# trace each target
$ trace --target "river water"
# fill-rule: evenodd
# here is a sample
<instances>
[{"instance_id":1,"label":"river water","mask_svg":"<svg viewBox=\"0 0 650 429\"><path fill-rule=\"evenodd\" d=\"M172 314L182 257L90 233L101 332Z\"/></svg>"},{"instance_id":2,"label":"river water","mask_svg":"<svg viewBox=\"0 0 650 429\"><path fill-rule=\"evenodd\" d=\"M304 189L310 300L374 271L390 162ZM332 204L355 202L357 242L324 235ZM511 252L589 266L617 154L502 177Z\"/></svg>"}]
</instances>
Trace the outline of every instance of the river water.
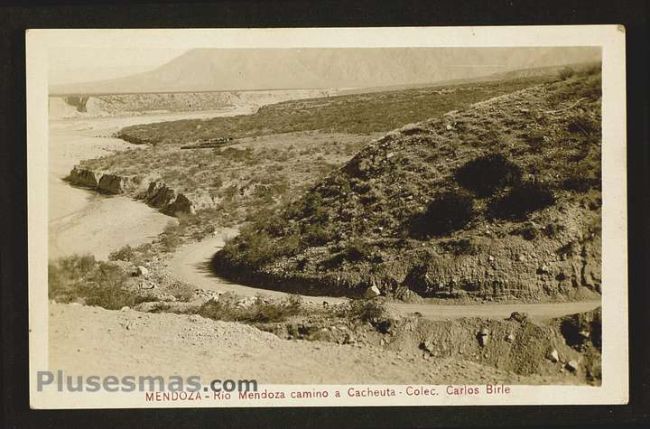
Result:
<instances>
[{"instance_id":1,"label":"river water","mask_svg":"<svg viewBox=\"0 0 650 429\"><path fill-rule=\"evenodd\" d=\"M165 215L139 201L127 197L102 195L90 190L73 187L63 180L74 166L82 160L93 158L130 148L141 147L110 136L124 126L180 119L205 118L250 113L250 108L240 108L226 111L187 112L170 114L142 115L127 117L79 118L53 120L49 122L48 156L49 160L48 183L48 250L50 259L75 254L90 254L99 259L106 259L109 253L126 245L136 246L152 240L170 223L175 223L176 219Z\"/></svg>"}]
</instances>

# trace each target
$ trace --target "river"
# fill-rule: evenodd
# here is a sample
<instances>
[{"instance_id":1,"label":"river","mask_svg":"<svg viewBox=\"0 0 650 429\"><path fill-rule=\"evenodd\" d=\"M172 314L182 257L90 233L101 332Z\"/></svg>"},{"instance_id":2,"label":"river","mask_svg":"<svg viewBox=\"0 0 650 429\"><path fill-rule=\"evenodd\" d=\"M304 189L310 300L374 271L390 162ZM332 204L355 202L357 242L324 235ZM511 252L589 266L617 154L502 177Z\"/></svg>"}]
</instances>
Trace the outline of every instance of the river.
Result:
<instances>
[{"instance_id":1,"label":"river","mask_svg":"<svg viewBox=\"0 0 650 429\"><path fill-rule=\"evenodd\" d=\"M50 259L75 254L90 254L99 259L106 259L109 253L126 245L136 246L152 240L170 223L175 223L177 219L165 215L130 197L102 195L90 190L73 187L63 180L74 166L82 160L110 154L116 151L145 147L141 145L133 145L111 136L125 126L181 119L202 118L233 115L251 112L249 107L228 110L142 115L132 116L59 119L49 121L48 155L49 159L48 184L48 250Z\"/></svg>"}]
</instances>

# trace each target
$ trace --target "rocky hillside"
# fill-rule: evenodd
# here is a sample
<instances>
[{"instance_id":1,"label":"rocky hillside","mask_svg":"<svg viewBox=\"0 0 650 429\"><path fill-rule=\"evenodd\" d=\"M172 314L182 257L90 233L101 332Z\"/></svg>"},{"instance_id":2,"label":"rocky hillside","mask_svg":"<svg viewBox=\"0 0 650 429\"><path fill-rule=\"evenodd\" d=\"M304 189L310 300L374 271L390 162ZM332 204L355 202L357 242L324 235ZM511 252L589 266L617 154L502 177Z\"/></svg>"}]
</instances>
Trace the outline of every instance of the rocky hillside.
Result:
<instances>
[{"instance_id":1,"label":"rocky hillside","mask_svg":"<svg viewBox=\"0 0 650 429\"><path fill-rule=\"evenodd\" d=\"M357 156L274 217L257 220L215 256L215 267L221 274L243 282L255 282L257 286L319 294L348 295L378 293L400 297L422 296L539 299L569 299L597 295L600 291L601 227L600 155L601 151L601 79L599 69L595 68L577 73L565 72L558 79L487 100L429 120L404 127L368 144Z\"/></svg>"}]
</instances>

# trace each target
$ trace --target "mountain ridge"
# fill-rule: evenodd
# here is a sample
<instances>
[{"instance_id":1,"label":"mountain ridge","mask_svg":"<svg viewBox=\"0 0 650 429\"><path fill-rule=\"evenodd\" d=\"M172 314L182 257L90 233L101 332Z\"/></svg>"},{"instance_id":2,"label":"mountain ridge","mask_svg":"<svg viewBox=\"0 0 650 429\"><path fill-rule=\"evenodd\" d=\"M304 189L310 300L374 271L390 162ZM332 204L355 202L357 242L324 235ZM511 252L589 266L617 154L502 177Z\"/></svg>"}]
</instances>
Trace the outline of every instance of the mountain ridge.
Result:
<instances>
[{"instance_id":1,"label":"mountain ridge","mask_svg":"<svg viewBox=\"0 0 650 429\"><path fill-rule=\"evenodd\" d=\"M191 50L153 70L115 79L51 86L50 93L55 95L181 92L202 92L235 90L316 89L373 87L412 84L432 84L452 79L471 79L501 71L510 71L547 65L559 65L600 60L600 50L586 48L521 48L516 50L501 48L379 48L357 49L312 48L306 49L217 49L204 48Z\"/></svg>"}]
</instances>

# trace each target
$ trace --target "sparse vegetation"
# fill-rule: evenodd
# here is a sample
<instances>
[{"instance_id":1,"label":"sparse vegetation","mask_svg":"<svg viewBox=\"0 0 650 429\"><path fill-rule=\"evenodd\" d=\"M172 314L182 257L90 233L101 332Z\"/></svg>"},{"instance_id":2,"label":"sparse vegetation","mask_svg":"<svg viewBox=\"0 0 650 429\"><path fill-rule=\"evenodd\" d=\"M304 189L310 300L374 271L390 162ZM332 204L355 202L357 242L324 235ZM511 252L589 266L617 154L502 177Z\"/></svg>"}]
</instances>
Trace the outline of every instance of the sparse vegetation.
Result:
<instances>
[{"instance_id":1,"label":"sparse vegetation","mask_svg":"<svg viewBox=\"0 0 650 429\"><path fill-rule=\"evenodd\" d=\"M178 281L173 280L171 284L166 286L166 292L173 296L177 301L183 302L187 302L191 301L194 296L194 290L192 286L188 284Z\"/></svg>"},{"instance_id":2,"label":"sparse vegetation","mask_svg":"<svg viewBox=\"0 0 650 429\"><path fill-rule=\"evenodd\" d=\"M212 300L205 303L198 309L198 313L202 316L217 320L232 321L251 323L283 322L289 318L299 315L303 312L302 301L299 296L293 295L282 301L266 300L261 297L256 297L250 305L242 305L240 298L233 294L227 293L219 296L218 300Z\"/></svg>"},{"instance_id":3,"label":"sparse vegetation","mask_svg":"<svg viewBox=\"0 0 650 429\"><path fill-rule=\"evenodd\" d=\"M349 312L346 316L361 320L362 322L371 323L376 323L387 317L387 311L385 305L380 300L354 300L350 302Z\"/></svg>"},{"instance_id":4,"label":"sparse vegetation","mask_svg":"<svg viewBox=\"0 0 650 429\"><path fill-rule=\"evenodd\" d=\"M237 138L302 131L317 130L356 134L386 131L414 122L436 117L446 112L463 108L472 103L547 81L545 76L507 81L464 84L444 88L438 87L352 95L345 95L316 99L288 101L262 107L256 114L205 120L185 120L127 127L120 131L118 137L134 143L143 142L161 144L189 142L219 135L225 135Z\"/></svg>"},{"instance_id":5,"label":"sparse vegetation","mask_svg":"<svg viewBox=\"0 0 650 429\"><path fill-rule=\"evenodd\" d=\"M514 297L571 296L574 285L585 280L569 268L581 258L599 258L598 247L585 252L561 253L561 262L532 264L529 260L547 261L549 249L553 253L580 235L597 241L598 233L588 236L591 226L599 223L600 132L600 76L596 70L520 91L397 130L370 142L342 168L309 189L302 198L281 205L268 224L260 222L255 230L267 231L268 247L282 247L282 240L290 236L299 244L290 251L268 256L262 264L250 264L234 251L242 238L235 238L217 258L219 273L242 282L253 282L286 290L359 296L372 283L388 296L406 296L399 291L406 289L425 296L508 299ZM571 228L547 227L565 216L570 219ZM536 288L541 275L558 279L552 285ZM599 278L597 274L584 287L599 292ZM502 272L502 260L513 260L512 269ZM561 268L565 276L556 277Z\"/></svg>"},{"instance_id":6,"label":"sparse vegetation","mask_svg":"<svg viewBox=\"0 0 650 429\"><path fill-rule=\"evenodd\" d=\"M62 258L50 263L48 267L48 276L49 298L61 302L79 302L89 305L99 306L109 309L119 309L125 306L130 306L152 299L138 294L128 287L129 274L116 265L96 260L91 256L72 256Z\"/></svg>"},{"instance_id":7,"label":"sparse vegetation","mask_svg":"<svg viewBox=\"0 0 650 429\"><path fill-rule=\"evenodd\" d=\"M248 225L241 230L240 234L236 240L229 241L222 250L221 254L228 260L233 261L237 261L242 264L250 264L261 265L277 257L288 256L295 254L300 248L300 240L298 236L294 234L282 238L278 241L274 241L265 230L256 229L255 225Z\"/></svg>"},{"instance_id":8,"label":"sparse vegetation","mask_svg":"<svg viewBox=\"0 0 650 429\"><path fill-rule=\"evenodd\" d=\"M136 254L131 246L127 245L109 254L108 259L112 261L118 261L116 260L127 261L132 261L135 257Z\"/></svg>"},{"instance_id":9,"label":"sparse vegetation","mask_svg":"<svg viewBox=\"0 0 650 429\"><path fill-rule=\"evenodd\" d=\"M575 72L573 68L569 67L564 67L559 71L558 76L560 80L566 80L574 76L576 72Z\"/></svg>"},{"instance_id":10,"label":"sparse vegetation","mask_svg":"<svg viewBox=\"0 0 650 429\"><path fill-rule=\"evenodd\" d=\"M372 260L373 250L371 246L361 239L358 238L346 243L341 251L333 255L331 258L324 262L324 266L329 267L338 267L347 261L353 263Z\"/></svg>"},{"instance_id":11,"label":"sparse vegetation","mask_svg":"<svg viewBox=\"0 0 650 429\"><path fill-rule=\"evenodd\" d=\"M576 133L581 133L589 135L600 131L600 125L596 121L589 116L585 114L578 114L580 115L573 116L569 122L567 128L569 132Z\"/></svg>"}]
</instances>

